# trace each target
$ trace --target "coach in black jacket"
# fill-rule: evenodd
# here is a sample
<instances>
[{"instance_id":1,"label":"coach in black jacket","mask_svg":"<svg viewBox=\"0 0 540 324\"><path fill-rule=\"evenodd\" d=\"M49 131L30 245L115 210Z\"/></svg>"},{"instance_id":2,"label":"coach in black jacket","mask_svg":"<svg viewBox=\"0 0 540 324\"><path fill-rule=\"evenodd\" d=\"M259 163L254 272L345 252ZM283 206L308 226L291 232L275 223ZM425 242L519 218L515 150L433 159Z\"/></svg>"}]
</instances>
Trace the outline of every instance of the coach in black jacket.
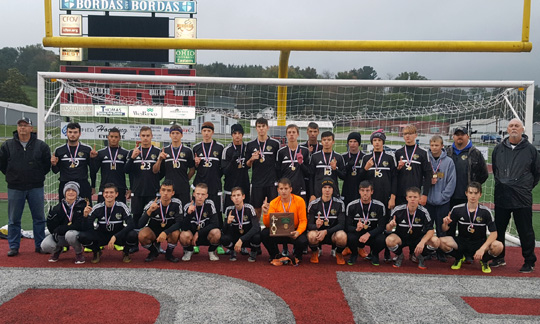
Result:
<instances>
[{"instance_id":1,"label":"coach in black jacket","mask_svg":"<svg viewBox=\"0 0 540 324\"><path fill-rule=\"evenodd\" d=\"M497 239L504 244L506 229L512 213L521 243L522 252L525 262L519 272L526 273L532 272L537 259L534 252L535 244L535 236L532 224L532 190L538 183L540 179L540 156L534 146L528 141L528 137L523 134L524 128L522 122L516 118L508 123L508 131L509 137L495 147L492 154L492 163L495 182L495 192L494 196L495 206L495 221L498 233ZM505 265L504 256L505 250L492 262L493 266L500 266Z\"/></svg>"},{"instance_id":2,"label":"coach in black jacket","mask_svg":"<svg viewBox=\"0 0 540 324\"><path fill-rule=\"evenodd\" d=\"M41 243L45 237L44 192L44 180L51 167L51 157L49 145L38 139L33 131L32 122L29 118L22 118L17 123L17 129L12 138L3 143L0 149L0 171L6 175L6 181L8 185L8 237L9 247L8 256L14 256L18 254L21 236L21 220L25 201L28 201L33 221L33 230L35 241L35 252L41 252Z\"/></svg>"}]
</instances>

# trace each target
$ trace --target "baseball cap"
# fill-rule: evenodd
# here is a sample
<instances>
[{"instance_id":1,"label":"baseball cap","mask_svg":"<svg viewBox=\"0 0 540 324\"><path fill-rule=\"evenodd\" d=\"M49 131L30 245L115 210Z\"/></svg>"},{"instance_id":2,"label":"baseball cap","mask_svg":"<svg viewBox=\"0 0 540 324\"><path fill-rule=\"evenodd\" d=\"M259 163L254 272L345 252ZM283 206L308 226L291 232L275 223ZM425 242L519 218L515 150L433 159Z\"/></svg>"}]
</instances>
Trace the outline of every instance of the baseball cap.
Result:
<instances>
[{"instance_id":1,"label":"baseball cap","mask_svg":"<svg viewBox=\"0 0 540 324\"><path fill-rule=\"evenodd\" d=\"M24 122L28 124L28 125L32 125L32 122L30 118L26 117L23 117L17 121L17 125L22 122Z\"/></svg>"},{"instance_id":2,"label":"baseball cap","mask_svg":"<svg viewBox=\"0 0 540 324\"><path fill-rule=\"evenodd\" d=\"M453 133L454 135L459 132L461 132L465 134L468 134L467 129L468 128L461 126L459 126L455 128Z\"/></svg>"}]
</instances>

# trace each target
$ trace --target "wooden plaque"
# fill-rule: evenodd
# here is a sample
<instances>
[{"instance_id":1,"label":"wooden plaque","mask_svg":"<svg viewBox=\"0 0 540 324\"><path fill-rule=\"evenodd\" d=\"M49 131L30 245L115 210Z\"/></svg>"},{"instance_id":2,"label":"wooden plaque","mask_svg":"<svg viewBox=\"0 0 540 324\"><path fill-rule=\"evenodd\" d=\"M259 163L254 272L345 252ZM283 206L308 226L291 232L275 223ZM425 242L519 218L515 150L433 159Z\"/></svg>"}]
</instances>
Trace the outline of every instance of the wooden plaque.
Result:
<instances>
[{"instance_id":1,"label":"wooden plaque","mask_svg":"<svg viewBox=\"0 0 540 324\"><path fill-rule=\"evenodd\" d=\"M295 231L294 217L294 213L270 213L270 236L273 237L291 236L291 232Z\"/></svg>"}]
</instances>

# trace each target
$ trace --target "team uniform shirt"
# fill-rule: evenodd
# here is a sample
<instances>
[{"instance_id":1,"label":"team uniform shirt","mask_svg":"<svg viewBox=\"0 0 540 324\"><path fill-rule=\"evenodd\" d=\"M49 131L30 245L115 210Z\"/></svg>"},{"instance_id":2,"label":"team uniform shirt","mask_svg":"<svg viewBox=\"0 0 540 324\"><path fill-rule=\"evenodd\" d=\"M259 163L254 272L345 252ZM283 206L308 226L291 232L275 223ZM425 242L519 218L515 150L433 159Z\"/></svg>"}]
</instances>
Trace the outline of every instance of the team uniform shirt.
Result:
<instances>
[{"instance_id":1,"label":"team uniform shirt","mask_svg":"<svg viewBox=\"0 0 540 324\"><path fill-rule=\"evenodd\" d=\"M92 187L95 188L95 181L96 175L100 169L101 171L101 180L99 190L102 191L105 184L112 183L116 185L118 189L127 189L125 173L125 167L129 152L121 147L107 147L98 151L98 156L92 160L92 168L93 178Z\"/></svg>"},{"instance_id":2,"label":"team uniform shirt","mask_svg":"<svg viewBox=\"0 0 540 324\"><path fill-rule=\"evenodd\" d=\"M161 199L155 202L160 206L149 215L146 213L154 202L155 201L151 201L145 206L144 211L139 221L139 227L141 228L147 226L153 230L156 234L162 231L168 235L177 230L180 230L184 219L182 205L181 201L176 198L172 198L169 204L166 206L161 206Z\"/></svg>"},{"instance_id":3,"label":"team uniform shirt","mask_svg":"<svg viewBox=\"0 0 540 324\"><path fill-rule=\"evenodd\" d=\"M160 186L159 182L161 178L160 174L154 174L152 170L153 166L159 157L160 150L152 145L148 148L144 148L138 147L141 152L135 159L131 158L133 150L128 153L128 158L125 169L130 176L131 189L135 196L155 196L158 191Z\"/></svg>"},{"instance_id":4,"label":"team uniform shirt","mask_svg":"<svg viewBox=\"0 0 540 324\"><path fill-rule=\"evenodd\" d=\"M363 157L361 170L362 174L362 180L368 180L372 182L374 191L372 198L381 202L387 207L391 194L396 194L397 190L397 173L395 157L392 155L385 152L372 152L371 154L367 154ZM374 165L366 171L364 167L371 158L373 157Z\"/></svg>"},{"instance_id":5,"label":"team uniform shirt","mask_svg":"<svg viewBox=\"0 0 540 324\"><path fill-rule=\"evenodd\" d=\"M63 236L69 230L85 231L92 228L84 215L84 210L87 205L86 200L79 198L70 206L64 199L60 202L49 211L46 222L47 228L51 234L55 236L58 235Z\"/></svg>"},{"instance_id":6,"label":"team uniform shirt","mask_svg":"<svg viewBox=\"0 0 540 324\"><path fill-rule=\"evenodd\" d=\"M88 181L88 174L91 169L90 152L92 149L89 145L79 142L79 146L70 146L67 144L57 147L53 155L58 158L57 166L52 166L52 170L55 174L60 172L60 182L77 181L75 182L84 181ZM95 175L90 172L91 182L95 184Z\"/></svg>"},{"instance_id":7,"label":"team uniform shirt","mask_svg":"<svg viewBox=\"0 0 540 324\"><path fill-rule=\"evenodd\" d=\"M262 152L260 159L253 161L252 168L252 174L251 181L252 187L262 187L275 186L277 180L277 176L275 166L276 165L277 153L280 147L280 143L276 140L269 137L265 142L259 142L258 139L253 140L247 143L245 161L249 160L254 152Z\"/></svg>"},{"instance_id":8,"label":"team uniform shirt","mask_svg":"<svg viewBox=\"0 0 540 324\"><path fill-rule=\"evenodd\" d=\"M304 199L297 195L291 194L291 201L288 203L282 203L280 195L271 201L269 205L269 209L267 214L263 215L263 222L266 228L270 228L270 214L275 213L280 213L289 212L294 214L294 220L295 230L300 234L304 233L307 227L306 205Z\"/></svg>"},{"instance_id":9,"label":"team uniform shirt","mask_svg":"<svg viewBox=\"0 0 540 324\"><path fill-rule=\"evenodd\" d=\"M432 170L427 154L427 151L421 148L417 145L412 146L405 146L395 151L395 157L397 164L402 158L406 165L401 170L397 170L397 189L396 198L400 197L401 199L405 198L406 194L405 190L413 186L422 190L422 195L428 195L431 186ZM408 160L410 161L410 166L407 166Z\"/></svg>"},{"instance_id":10,"label":"team uniform shirt","mask_svg":"<svg viewBox=\"0 0 540 324\"><path fill-rule=\"evenodd\" d=\"M359 233L369 233L371 237L381 234L385 229L385 227L388 222L385 205L380 201L373 199L367 204L363 204L360 199L357 199L348 204L346 210L346 233L357 233L356 229L359 221L360 221L364 224L364 228Z\"/></svg>"},{"instance_id":11,"label":"team uniform shirt","mask_svg":"<svg viewBox=\"0 0 540 324\"><path fill-rule=\"evenodd\" d=\"M224 185L225 193L230 195L231 189L238 186L244 190L244 194L248 197L250 192L249 174L248 172L249 168L246 164L246 145L242 141L242 144L237 146L231 143L223 150L221 164L222 169L225 176Z\"/></svg>"},{"instance_id":12,"label":"team uniform shirt","mask_svg":"<svg viewBox=\"0 0 540 324\"><path fill-rule=\"evenodd\" d=\"M104 202L96 204L88 217L91 224L93 224L97 219L97 231L109 234L111 236L121 237L134 228L133 218L128 206L122 202L116 201L112 207L107 207Z\"/></svg>"},{"instance_id":13,"label":"team uniform shirt","mask_svg":"<svg viewBox=\"0 0 540 324\"><path fill-rule=\"evenodd\" d=\"M484 242L487 238L487 231L492 232L490 233L496 232L496 226L491 213L490 209L482 205L478 205L477 210L470 212L466 203L457 205L451 210L450 217L452 221L449 226L457 226L458 230L458 237L471 241L475 241Z\"/></svg>"},{"instance_id":14,"label":"team uniform shirt","mask_svg":"<svg viewBox=\"0 0 540 324\"><path fill-rule=\"evenodd\" d=\"M338 184L338 178L345 179L345 164L342 156L334 151L330 153L325 153L322 151L313 154L310 162L311 184L312 189L310 194L318 197L322 196L321 185L322 179L327 176L330 176ZM337 162L336 170L332 170L329 163L335 158ZM335 188L334 192L334 196L339 197L339 188Z\"/></svg>"},{"instance_id":15,"label":"team uniform shirt","mask_svg":"<svg viewBox=\"0 0 540 324\"><path fill-rule=\"evenodd\" d=\"M173 180L175 195L186 194L189 196L190 190L188 175L189 170L195 166L192 148L181 145L178 147L173 147L170 145L163 149L167 156L162 162L160 168L160 173L164 176L165 180Z\"/></svg>"},{"instance_id":16,"label":"team uniform shirt","mask_svg":"<svg viewBox=\"0 0 540 324\"><path fill-rule=\"evenodd\" d=\"M331 237L335 232L345 229L345 207L343 202L340 198L332 197L329 201L325 202L319 197L309 203L308 208L308 223L307 228L309 231L318 230L318 231L327 230L327 237ZM323 225L319 228L316 227L316 221L319 217L323 221Z\"/></svg>"},{"instance_id":17,"label":"team uniform shirt","mask_svg":"<svg viewBox=\"0 0 540 324\"><path fill-rule=\"evenodd\" d=\"M224 233L231 233L231 232L240 234L240 239L244 242L250 241L252 237L260 231L260 226L258 218L253 206L249 204L243 204L243 208L239 210L233 205L226 208L225 213L224 230L223 228ZM229 224L227 222L227 218L231 210L234 217L233 223Z\"/></svg>"},{"instance_id":18,"label":"team uniform shirt","mask_svg":"<svg viewBox=\"0 0 540 324\"><path fill-rule=\"evenodd\" d=\"M430 216L426 208L420 205L414 213L408 213L408 209L405 203L394 208L390 217L390 221L395 216L397 226L395 232L400 238L412 241L420 240L429 230L433 230L433 220Z\"/></svg>"},{"instance_id":19,"label":"team uniform shirt","mask_svg":"<svg viewBox=\"0 0 540 324\"><path fill-rule=\"evenodd\" d=\"M306 195L306 189L305 177L309 175L309 150L305 147L298 145L295 151L287 146L280 148L277 154L276 166L278 174L278 178L288 178L292 184L293 193L297 195ZM301 165L298 161L298 155L302 154L304 160Z\"/></svg>"},{"instance_id":20,"label":"team uniform shirt","mask_svg":"<svg viewBox=\"0 0 540 324\"><path fill-rule=\"evenodd\" d=\"M208 194L215 195L222 191L222 185L221 180L222 176L221 163L221 159L224 148L222 144L214 140L210 143L198 142L193 148L194 156L201 158L201 160L197 168L196 176L193 182L193 186L195 186L199 183L206 183L208 187Z\"/></svg>"},{"instance_id":21,"label":"team uniform shirt","mask_svg":"<svg viewBox=\"0 0 540 324\"><path fill-rule=\"evenodd\" d=\"M213 201L209 199L206 199L202 206L197 206L194 212L188 214L188 211L190 204L184 205L184 212L185 216L184 221L181 229L185 231L190 230L194 234L198 232L200 238L206 238L211 230L215 228L219 228L218 223L218 215Z\"/></svg>"},{"instance_id":22,"label":"team uniform shirt","mask_svg":"<svg viewBox=\"0 0 540 324\"><path fill-rule=\"evenodd\" d=\"M312 152L309 153L309 154L310 158L313 154L322 150L322 143L321 145L318 141L316 144L311 144L307 141L304 143L300 145L307 148L308 148L308 152L309 152L309 148L312 147Z\"/></svg>"},{"instance_id":23,"label":"team uniform shirt","mask_svg":"<svg viewBox=\"0 0 540 324\"><path fill-rule=\"evenodd\" d=\"M342 154L343 159L345 164L345 178L343 182L342 190L342 194L344 198L344 201L348 203L360 197L359 194L359 184L361 181L361 175L362 161L364 154L361 150L357 154L352 154L349 152Z\"/></svg>"}]
</instances>

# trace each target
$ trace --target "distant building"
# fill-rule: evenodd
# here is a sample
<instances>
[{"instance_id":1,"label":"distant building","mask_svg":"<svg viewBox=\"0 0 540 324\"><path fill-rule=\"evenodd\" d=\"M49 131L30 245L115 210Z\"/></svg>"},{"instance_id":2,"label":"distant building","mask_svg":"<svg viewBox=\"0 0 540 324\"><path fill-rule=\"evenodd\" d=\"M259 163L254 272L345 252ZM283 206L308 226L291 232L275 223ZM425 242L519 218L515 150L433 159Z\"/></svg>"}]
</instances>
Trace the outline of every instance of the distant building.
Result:
<instances>
[{"instance_id":1,"label":"distant building","mask_svg":"<svg viewBox=\"0 0 540 324\"><path fill-rule=\"evenodd\" d=\"M202 124L207 121L214 123L214 132L217 134L230 134L230 127L238 122L238 120L218 113L207 113L202 115L198 116L192 121L192 125L195 126L196 133L200 133Z\"/></svg>"},{"instance_id":2,"label":"distant building","mask_svg":"<svg viewBox=\"0 0 540 324\"><path fill-rule=\"evenodd\" d=\"M34 126L37 125L37 109L33 107L22 104L0 101L0 125L16 125L18 120L24 117L30 118L33 122Z\"/></svg>"},{"instance_id":3,"label":"distant building","mask_svg":"<svg viewBox=\"0 0 540 324\"><path fill-rule=\"evenodd\" d=\"M533 145L534 145L538 148L540 148L540 122L535 122L533 125L533 137L531 141Z\"/></svg>"}]
</instances>

